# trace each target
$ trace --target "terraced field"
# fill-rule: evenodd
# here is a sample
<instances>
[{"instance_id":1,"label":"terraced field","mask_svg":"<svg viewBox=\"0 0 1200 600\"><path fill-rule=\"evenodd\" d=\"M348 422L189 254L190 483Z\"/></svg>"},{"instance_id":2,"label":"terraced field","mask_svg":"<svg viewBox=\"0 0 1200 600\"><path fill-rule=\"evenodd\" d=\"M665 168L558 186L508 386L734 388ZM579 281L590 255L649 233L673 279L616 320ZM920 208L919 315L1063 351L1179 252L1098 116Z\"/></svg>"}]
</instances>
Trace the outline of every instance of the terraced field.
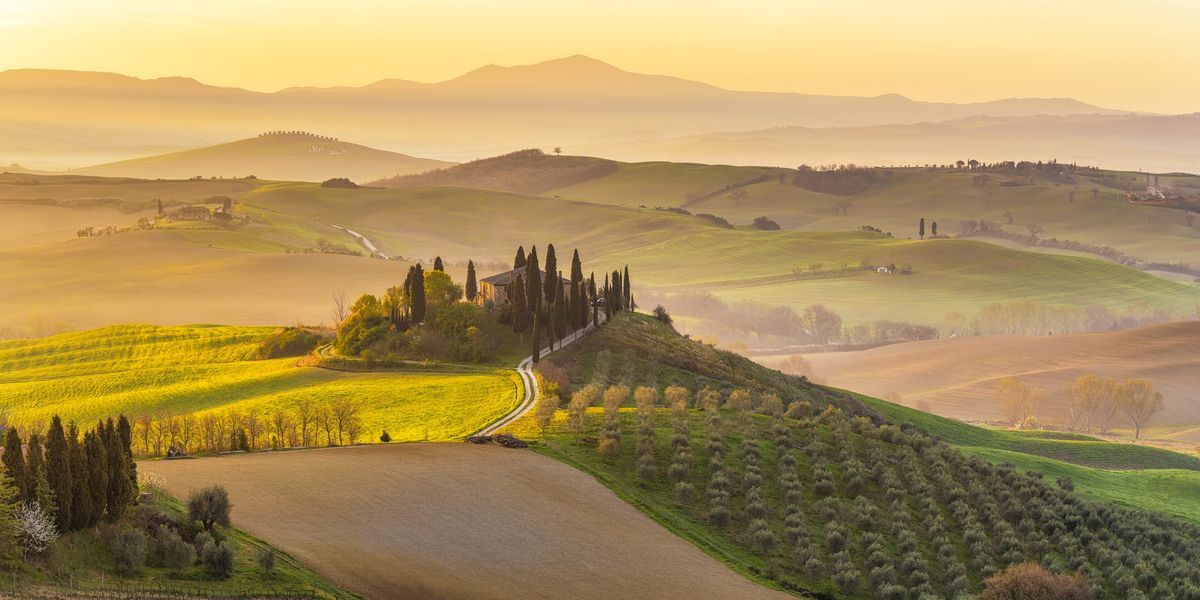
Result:
<instances>
[{"instance_id":1,"label":"terraced field","mask_svg":"<svg viewBox=\"0 0 1200 600\"><path fill-rule=\"evenodd\" d=\"M319 405L332 400L352 399L361 409L364 432L373 439L385 428L395 441L452 440L468 436L508 411L517 403L517 380L514 372L481 370L456 373L355 373L297 366L297 358L255 360L258 348L275 328L203 326L117 326L32 340L0 341L0 397L9 422L44 425L55 414L84 423L122 413L135 418L143 414L159 415L256 410L267 416L278 409L291 410L303 399Z\"/></svg>"}]
</instances>

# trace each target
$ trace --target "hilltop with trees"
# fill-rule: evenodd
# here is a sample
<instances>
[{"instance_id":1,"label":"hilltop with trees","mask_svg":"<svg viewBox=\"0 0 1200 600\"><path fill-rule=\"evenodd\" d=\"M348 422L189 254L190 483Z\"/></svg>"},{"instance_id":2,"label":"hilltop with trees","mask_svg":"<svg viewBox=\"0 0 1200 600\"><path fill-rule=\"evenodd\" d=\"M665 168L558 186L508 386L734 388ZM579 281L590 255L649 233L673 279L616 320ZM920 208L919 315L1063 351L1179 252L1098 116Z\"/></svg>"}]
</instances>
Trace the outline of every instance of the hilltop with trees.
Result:
<instances>
[{"instance_id":1,"label":"hilltop with trees","mask_svg":"<svg viewBox=\"0 0 1200 600\"><path fill-rule=\"evenodd\" d=\"M418 174L397 176L377 181L371 184L391 187L445 185L482 188L527 193L539 193L556 188L568 186L607 175L617 171L618 162L590 157L549 155L538 149L526 149L499 156L479 160Z\"/></svg>"}]
</instances>

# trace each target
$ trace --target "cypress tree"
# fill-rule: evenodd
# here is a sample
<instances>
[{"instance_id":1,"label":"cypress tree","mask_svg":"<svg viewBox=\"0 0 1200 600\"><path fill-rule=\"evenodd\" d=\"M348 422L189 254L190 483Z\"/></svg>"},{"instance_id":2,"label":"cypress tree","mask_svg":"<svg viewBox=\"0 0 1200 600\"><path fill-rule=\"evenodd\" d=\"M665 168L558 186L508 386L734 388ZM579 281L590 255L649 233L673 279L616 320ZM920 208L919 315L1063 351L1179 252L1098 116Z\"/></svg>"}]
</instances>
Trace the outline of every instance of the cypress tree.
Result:
<instances>
[{"instance_id":1,"label":"cypress tree","mask_svg":"<svg viewBox=\"0 0 1200 600\"><path fill-rule=\"evenodd\" d=\"M410 302L412 319L414 323L420 323L424 321L426 310L426 302L424 284L424 271L420 264L416 264L413 268Z\"/></svg>"},{"instance_id":2,"label":"cypress tree","mask_svg":"<svg viewBox=\"0 0 1200 600\"><path fill-rule=\"evenodd\" d=\"M612 274L612 286L610 292L610 301L614 304L613 313L618 312L624 308L623 290L621 274L619 270L614 270Z\"/></svg>"},{"instance_id":3,"label":"cypress tree","mask_svg":"<svg viewBox=\"0 0 1200 600\"><path fill-rule=\"evenodd\" d=\"M518 269L524 268L527 264L526 254L523 246L519 246L514 259L513 268Z\"/></svg>"},{"instance_id":4,"label":"cypress tree","mask_svg":"<svg viewBox=\"0 0 1200 600\"><path fill-rule=\"evenodd\" d=\"M536 246L529 251L526 273L526 301L531 312L537 312L541 309L542 288L541 273L536 248Z\"/></svg>"},{"instance_id":5,"label":"cypress tree","mask_svg":"<svg viewBox=\"0 0 1200 600\"><path fill-rule=\"evenodd\" d=\"M72 421L68 426L66 437L71 476L71 530L79 530L88 527L93 521L94 508L91 493L89 489L91 481L88 458L84 445L79 439L77 426Z\"/></svg>"},{"instance_id":6,"label":"cypress tree","mask_svg":"<svg viewBox=\"0 0 1200 600\"><path fill-rule=\"evenodd\" d=\"M92 510L89 516L88 527L94 526L105 514L108 495L108 485L109 467L106 448L101 442L98 432L103 430L102 424L96 431L90 431L84 434L84 451L87 456L88 468L88 488Z\"/></svg>"},{"instance_id":7,"label":"cypress tree","mask_svg":"<svg viewBox=\"0 0 1200 600\"><path fill-rule=\"evenodd\" d=\"M478 286L476 276L475 267L473 261L469 260L468 262L465 286L465 295L468 301L474 302L478 294Z\"/></svg>"},{"instance_id":8,"label":"cypress tree","mask_svg":"<svg viewBox=\"0 0 1200 600\"><path fill-rule=\"evenodd\" d=\"M529 312L526 300L524 283L520 275L517 275L509 287L512 298L511 302L512 314L511 322L514 333L520 335L523 343L523 335L529 326Z\"/></svg>"},{"instance_id":9,"label":"cypress tree","mask_svg":"<svg viewBox=\"0 0 1200 600\"><path fill-rule=\"evenodd\" d=\"M601 295L604 299L604 306L606 321L612 318L613 310L609 278L609 274L605 273L605 283Z\"/></svg>"},{"instance_id":10,"label":"cypress tree","mask_svg":"<svg viewBox=\"0 0 1200 600\"><path fill-rule=\"evenodd\" d=\"M22 564L22 552L18 539L18 524L15 512L19 505L19 491L15 482L5 473L0 479L0 566L6 570L15 572Z\"/></svg>"},{"instance_id":11,"label":"cypress tree","mask_svg":"<svg viewBox=\"0 0 1200 600\"><path fill-rule=\"evenodd\" d=\"M132 433L130 423L127 417L122 414L118 419L116 428L118 436L119 443L125 457L125 466L128 473L129 483L130 501L136 499L139 490L137 475L137 468L136 463L133 459L132 446Z\"/></svg>"},{"instance_id":12,"label":"cypress tree","mask_svg":"<svg viewBox=\"0 0 1200 600\"><path fill-rule=\"evenodd\" d=\"M440 256L436 256L434 261L433 270L438 271L444 271L444 265L442 260Z\"/></svg>"},{"instance_id":13,"label":"cypress tree","mask_svg":"<svg viewBox=\"0 0 1200 600\"><path fill-rule=\"evenodd\" d=\"M589 277L588 286L588 300L592 307L592 313L591 322L595 324L598 320L598 308L596 305L597 293L594 272L592 272Z\"/></svg>"},{"instance_id":14,"label":"cypress tree","mask_svg":"<svg viewBox=\"0 0 1200 600\"><path fill-rule=\"evenodd\" d=\"M29 487L25 461L22 448L23 443L16 428L10 426L7 431L2 459L7 475L11 478L18 493L18 500L24 502L29 499Z\"/></svg>"},{"instance_id":15,"label":"cypress tree","mask_svg":"<svg viewBox=\"0 0 1200 600\"><path fill-rule=\"evenodd\" d=\"M571 284L571 295L570 302L573 310L570 316L570 326L572 330L576 330L586 325L586 309L582 300L582 289L583 279L582 268L577 248L573 254L571 268L570 280Z\"/></svg>"},{"instance_id":16,"label":"cypress tree","mask_svg":"<svg viewBox=\"0 0 1200 600\"><path fill-rule=\"evenodd\" d=\"M573 307L569 303L569 298L565 296L561 285L555 285L555 304L556 308L555 323L555 335L561 341L565 337L568 326L568 321ZM555 280L562 281L561 272Z\"/></svg>"},{"instance_id":17,"label":"cypress tree","mask_svg":"<svg viewBox=\"0 0 1200 600\"><path fill-rule=\"evenodd\" d=\"M533 341L532 364L538 364L540 357L540 317L536 310L533 314Z\"/></svg>"},{"instance_id":18,"label":"cypress tree","mask_svg":"<svg viewBox=\"0 0 1200 600\"><path fill-rule=\"evenodd\" d=\"M628 266L624 266L624 273L622 279L622 284L623 308L629 311L632 307L632 298Z\"/></svg>"},{"instance_id":19,"label":"cypress tree","mask_svg":"<svg viewBox=\"0 0 1200 600\"><path fill-rule=\"evenodd\" d=\"M130 480L127 475L131 462L127 457L122 447L118 430L110 417L104 425L102 439L105 443L108 473L108 487L106 497L106 518L110 521L117 521L124 513L132 495Z\"/></svg>"},{"instance_id":20,"label":"cypress tree","mask_svg":"<svg viewBox=\"0 0 1200 600\"><path fill-rule=\"evenodd\" d=\"M45 476L44 452L39 432L32 432L28 440L25 456L26 470L26 477L29 484L26 499L36 499L38 479ZM47 511L54 507L42 505Z\"/></svg>"},{"instance_id":21,"label":"cypress tree","mask_svg":"<svg viewBox=\"0 0 1200 600\"><path fill-rule=\"evenodd\" d=\"M69 448L60 417L55 415L52 419L47 435L46 454L46 462L47 480L55 500L55 510L56 522L59 532L69 531L72 520L71 510L72 502L72 489Z\"/></svg>"},{"instance_id":22,"label":"cypress tree","mask_svg":"<svg viewBox=\"0 0 1200 600\"><path fill-rule=\"evenodd\" d=\"M557 265L556 253L553 244L548 244L546 252L545 263L544 296L547 303L553 302L556 296L556 289L561 287Z\"/></svg>"},{"instance_id":23,"label":"cypress tree","mask_svg":"<svg viewBox=\"0 0 1200 600\"><path fill-rule=\"evenodd\" d=\"M921 239L924 239L925 233L925 219L921 216L919 223L919 234Z\"/></svg>"}]
</instances>

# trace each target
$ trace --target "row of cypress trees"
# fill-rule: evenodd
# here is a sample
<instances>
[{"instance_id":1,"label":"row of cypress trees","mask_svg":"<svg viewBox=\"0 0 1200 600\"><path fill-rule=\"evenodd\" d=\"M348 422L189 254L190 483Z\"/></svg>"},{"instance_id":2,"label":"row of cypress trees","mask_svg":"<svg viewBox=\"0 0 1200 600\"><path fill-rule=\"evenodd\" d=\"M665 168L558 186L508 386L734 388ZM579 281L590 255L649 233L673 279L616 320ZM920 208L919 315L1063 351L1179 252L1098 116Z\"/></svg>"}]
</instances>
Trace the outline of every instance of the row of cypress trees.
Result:
<instances>
[{"instance_id":1,"label":"row of cypress trees","mask_svg":"<svg viewBox=\"0 0 1200 600\"><path fill-rule=\"evenodd\" d=\"M33 432L25 444L16 428L11 427L7 430L2 461L17 490L19 501L25 503L37 502L45 510L52 512L60 533L95 526L102 518L113 523L121 518L138 491L136 468L131 451L132 435L130 423L123 414L115 421L111 418L99 421L94 429L80 433L74 421L65 427L57 414L52 420L44 439L39 432Z\"/></svg>"},{"instance_id":2,"label":"row of cypress trees","mask_svg":"<svg viewBox=\"0 0 1200 600\"><path fill-rule=\"evenodd\" d=\"M630 295L628 266L622 271L613 271L610 282L608 274L603 288L597 288L594 272L585 281L578 250L573 252L568 289L564 298L562 271L558 269L556 252L552 243L546 247L545 268L540 267L536 246L526 255L523 245L518 248L514 260L514 269L524 269L523 275L518 274L508 288L509 300L512 311L512 326L515 333L522 334L532 326L535 363L538 359L543 328L549 333L551 344L564 338L568 331L576 331L598 321L597 299L603 297L606 320L619 310L629 310L635 306Z\"/></svg>"}]
</instances>

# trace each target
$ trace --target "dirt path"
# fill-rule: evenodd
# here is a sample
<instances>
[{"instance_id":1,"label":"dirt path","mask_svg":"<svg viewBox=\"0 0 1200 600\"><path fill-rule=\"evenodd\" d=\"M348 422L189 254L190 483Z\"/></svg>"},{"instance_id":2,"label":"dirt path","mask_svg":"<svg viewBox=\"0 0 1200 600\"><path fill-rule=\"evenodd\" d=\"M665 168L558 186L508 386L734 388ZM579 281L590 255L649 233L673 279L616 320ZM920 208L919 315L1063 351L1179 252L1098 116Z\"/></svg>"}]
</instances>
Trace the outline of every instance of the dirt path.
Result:
<instances>
[{"instance_id":1,"label":"dirt path","mask_svg":"<svg viewBox=\"0 0 1200 600\"><path fill-rule=\"evenodd\" d=\"M190 489L219 482L230 491L235 524L281 547L339 585L372 598L471 599L550 599L675 598L784 599L790 596L755 585L643 515L586 474L530 451L463 444L408 444L228 456L193 460L141 462L138 469L162 476L170 492L183 498Z\"/></svg>"}]
</instances>

